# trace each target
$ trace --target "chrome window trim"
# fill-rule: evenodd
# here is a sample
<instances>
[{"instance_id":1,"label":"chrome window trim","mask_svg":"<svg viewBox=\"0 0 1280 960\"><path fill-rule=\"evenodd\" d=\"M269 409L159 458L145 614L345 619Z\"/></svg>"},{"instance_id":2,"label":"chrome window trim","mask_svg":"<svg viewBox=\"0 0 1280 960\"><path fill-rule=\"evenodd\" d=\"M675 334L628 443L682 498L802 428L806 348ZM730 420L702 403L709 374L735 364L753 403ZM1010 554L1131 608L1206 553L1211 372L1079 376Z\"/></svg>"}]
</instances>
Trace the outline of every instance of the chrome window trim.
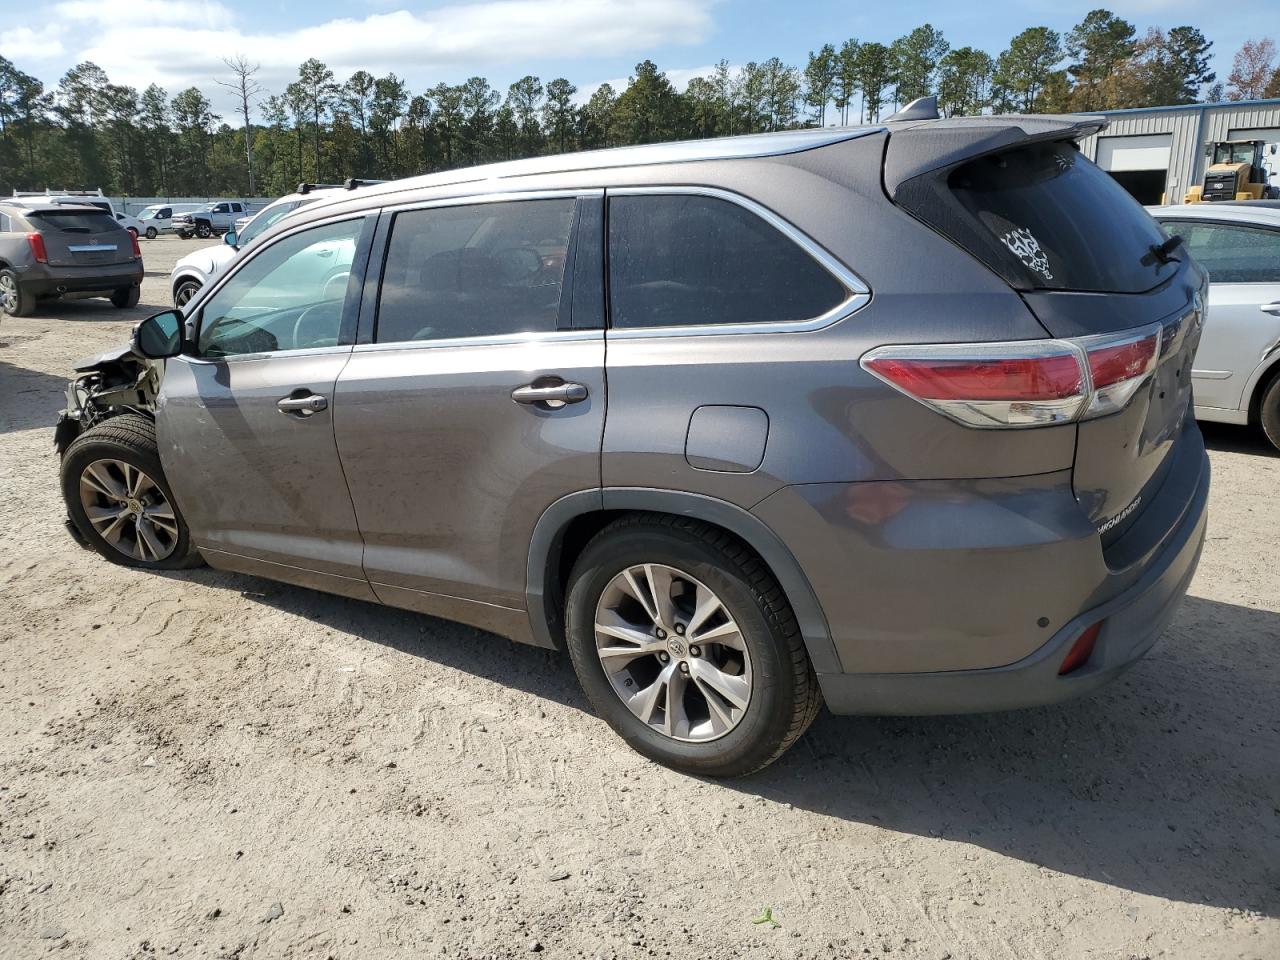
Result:
<instances>
[{"instance_id":1,"label":"chrome window trim","mask_svg":"<svg viewBox=\"0 0 1280 960\"><path fill-rule=\"evenodd\" d=\"M545 190L528 190L462 194L446 197L429 198L384 205L380 208L386 214L392 215L417 210L441 207L466 206L497 202L517 202L530 200L555 199L599 198L604 196L605 188L587 188L575 189L557 188Z\"/></svg>"},{"instance_id":2,"label":"chrome window trim","mask_svg":"<svg viewBox=\"0 0 1280 960\"><path fill-rule=\"evenodd\" d=\"M792 321L771 321L680 326L628 327L609 326L607 333L610 339L699 336L725 336L749 334L809 332L824 329L845 319L865 307L871 300L871 289L861 278L814 240L782 217L756 201L735 192L715 187L690 185L676 186L654 185L647 186L608 187L605 196L670 195L689 195L710 197L734 203L760 218L802 249L845 286L850 295L835 307L816 317Z\"/></svg>"},{"instance_id":3,"label":"chrome window trim","mask_svg":"<svg viewBox=\"0 0 1280 960\"><path fill-rule=\"evenodd\" d=\"M543 343L586 341L602 339L605 332L603 328L539 331L520 333L402 341L392 341L381 343L355 344L354 353L380 353L392 351L479 346L531 345Z\"/></svg>"},{"instance_id":4,"label":"chrome window trim","mask_svg":"<svg viewBox=\"0 0 1280 960\"><path fill-rule=\"evenodd\" d=\"M293 357L318 356L333 354L350 354L353 344L313 347L243 354L235 354L222 357L208 357L179 354L172 358L191 364L206 365L252 361L261 361Z\"/></svg>"}]
</instances>

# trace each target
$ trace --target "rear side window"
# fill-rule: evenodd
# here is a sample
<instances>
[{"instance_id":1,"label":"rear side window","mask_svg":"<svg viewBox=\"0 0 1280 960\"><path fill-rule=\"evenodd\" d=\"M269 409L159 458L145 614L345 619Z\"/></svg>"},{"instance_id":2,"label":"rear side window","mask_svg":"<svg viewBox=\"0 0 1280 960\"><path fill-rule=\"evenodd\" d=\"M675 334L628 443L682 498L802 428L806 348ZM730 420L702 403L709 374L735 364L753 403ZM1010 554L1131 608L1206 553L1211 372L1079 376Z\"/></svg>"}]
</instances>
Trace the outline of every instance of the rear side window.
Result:
<instances>
[{"instance_id":1,"label":"rear side window","mask_svg":"<svg viewBox=\"0 0 1280 960\"><path fill-rule=\"evenodd\" d=\"M565 264L575 205L573 197L539 200L496 202L408 211L394 217L383 273L376 332L377 342L419 341L556 330L565 272Z\"/></svg>"},{"instance_id":2,"label":"rear side window","mask_svg":"<svg viewBox=\"0 0 1280 960\"><path fill-rule=\"evenodd\" d=\"M846 287L792 240L752 212L735 203L715 197L673 194L612 197L609 202L609 270L612 326L621 328L801 321L824 315L849 297Z\"/></svg>"},{"instance_id":3,"label":"rear side window","mask_svg":"<svg viewBox=\"0 0 1280 960\"><path fill-rule=\"evenodd\" d=\"M0 232L12 232L12 227L9 216L6 214L0 213Z\"/></svg>"},{"instance_id":4,"label":"rear side window","mask_svg":"<svg viewBox=\"0 0 1280 960\"><path fill-rule=\"evenodd\" d=\"M1148 291L1176 272L1176 264L1161 264L1150 252L1167 238L1158 225L1116 181L1082 155L1071 142L1043 142L985 156L960 165L947 175L928 174L903 184L895 199L920 219L989 265L1017 288L1135 293Z\"/></svg>"},{"instance_id":5,"label":"rear side window","mask_svg":"<svg viewBox=\"0 0 1280 960\"><path fill-rule=\"evenodd\" d=\"M55 229L70 233L96 233L119 227L117 223L111 215L105 212L90 212L70 210L47 210L31 212L28 217L36 226Z\"/></svg>"},{"instance_id":6,"label":"rear side window","mask_svg":"<svg viewBox=\"0 0 1280 960\"><path fill-rule=\"evenodd\" d=\"M1181 235L1190 254L1208 271L1211 282L1240 283L1280 282L1280 231L1257 227L1188 221L1171 221L1167 224L1171 232Z\"/></svg>"}]
</instances>

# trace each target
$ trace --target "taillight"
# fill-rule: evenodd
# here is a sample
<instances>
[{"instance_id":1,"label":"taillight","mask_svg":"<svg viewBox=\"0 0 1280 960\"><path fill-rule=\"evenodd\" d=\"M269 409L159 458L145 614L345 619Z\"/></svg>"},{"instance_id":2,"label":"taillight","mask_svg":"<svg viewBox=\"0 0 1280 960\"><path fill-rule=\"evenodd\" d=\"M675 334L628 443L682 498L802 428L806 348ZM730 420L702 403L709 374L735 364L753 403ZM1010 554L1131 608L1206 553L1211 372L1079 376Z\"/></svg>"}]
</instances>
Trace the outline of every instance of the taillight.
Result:
<instances>
[{"instance_id":1,"label":"taillight","mask_svg":"<svg viewBox=\"0 0 1280 960\"><path fill-rule=\"evenodd\" d=\"M38 233L28 233L27 239L32 255L37 263L48 264L48 257L46 247L42 235Z\"/></svg>"},{"instance_id":2,"label":"taillight","mask_svg":"<svg viewBox=\"0 0 1280 960\"><path fill-rule=\"evenodd\" d=\"M138 236L130 231L129 232L131 240L133 255L135 259L141 259L142 256Z\"/></svg>"},{"instance_id":3,"label":"taillight","mask_svg":"<svg viewBox=\"0 0 1280 960\"><path fill-rule=\"evenodd\" d=\"M1015 428L1051 425L1106 415L1123 408L1154 369L1161 341L1159 324L1122 334L1071 340L1061 339L983 343L886 346L870 350L861 360L862 367L908 396L965 425L982 428Z\"/></svg>"}]
</instances>

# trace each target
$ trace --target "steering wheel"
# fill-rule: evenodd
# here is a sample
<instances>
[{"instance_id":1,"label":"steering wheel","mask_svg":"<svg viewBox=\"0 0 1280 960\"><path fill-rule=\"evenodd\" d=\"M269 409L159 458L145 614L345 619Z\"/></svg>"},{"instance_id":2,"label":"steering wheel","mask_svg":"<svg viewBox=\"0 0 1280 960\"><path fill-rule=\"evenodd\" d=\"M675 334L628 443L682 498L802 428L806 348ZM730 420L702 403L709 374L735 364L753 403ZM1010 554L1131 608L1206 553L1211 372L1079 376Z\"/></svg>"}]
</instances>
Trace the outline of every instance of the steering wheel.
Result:
<instances>
[{"instance_id":1,"label":"steering wheel","mask_svg":"<svg viewBox=\"0 0 1280 960\"><path fill-rule=\"evenodd\" d=\"M335 345L337 341L336 333L340 322L341 301L327 301L310 306L303 310L294 323L292 337L293 350L322 345ZM318 328L309 333L306 329L309 323ZM331 339L334 344L320 343ZM329 334L331 330L335 334L331 336L315 334Z\"/></svg>"}]
</instances>

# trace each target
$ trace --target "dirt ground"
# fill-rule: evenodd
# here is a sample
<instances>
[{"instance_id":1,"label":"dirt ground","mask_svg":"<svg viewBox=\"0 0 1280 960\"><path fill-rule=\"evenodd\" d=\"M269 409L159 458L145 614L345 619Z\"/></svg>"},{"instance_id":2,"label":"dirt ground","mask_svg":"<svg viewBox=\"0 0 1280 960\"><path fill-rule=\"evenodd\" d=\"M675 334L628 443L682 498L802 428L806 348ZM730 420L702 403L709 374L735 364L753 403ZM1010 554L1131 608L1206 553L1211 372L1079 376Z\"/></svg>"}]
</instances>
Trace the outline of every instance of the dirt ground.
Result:
<instances>
[{"instance_id":1,"label":"dirt ground","mask_svg":"<svg viewBox=\"0 0 1280 960\"><path fill-rule=\"evenodd\" d=\"M734 783L705 782L656 767L628 750L586 706L566 658L438 620L206 569L165 576L127 571L80 549L63 530L51 431L72 360L123 341L131 323L167 305L170 264L201 242L164 239L143 244L148 272L141 306L125 313L100 300L54 305L0 330L0 956L289 958L498 957L897 958L1017 960L1280 957L1280 459L1247 429L1206 428L1215 473L1208 545L1189 596L1163 642L1125 678L1092 699L1014 714L901 720L822 717L793 751L763 774ZM751 922L768 906L781 927Z\"/></svg>"}]
</instances>

